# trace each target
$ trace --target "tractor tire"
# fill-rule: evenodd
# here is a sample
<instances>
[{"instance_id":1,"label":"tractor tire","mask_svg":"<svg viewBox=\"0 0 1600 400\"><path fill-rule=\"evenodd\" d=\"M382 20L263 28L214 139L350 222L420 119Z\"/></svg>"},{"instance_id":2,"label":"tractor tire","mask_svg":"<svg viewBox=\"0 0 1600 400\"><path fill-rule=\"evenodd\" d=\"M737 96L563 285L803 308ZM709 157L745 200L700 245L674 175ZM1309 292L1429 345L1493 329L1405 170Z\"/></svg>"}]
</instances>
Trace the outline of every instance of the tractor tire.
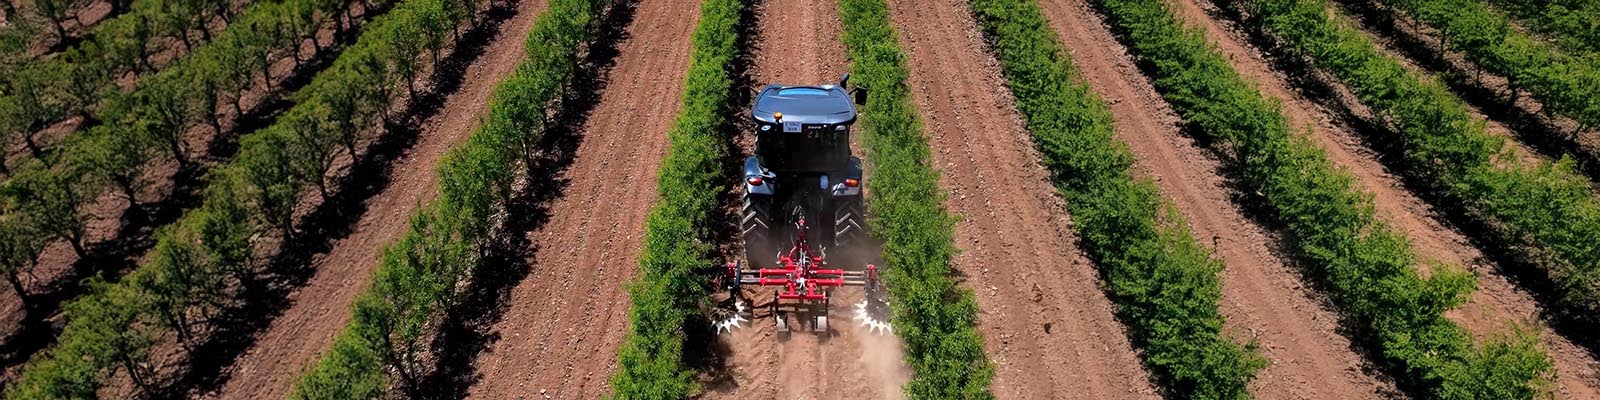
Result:
<instances>
[{"instance_id":1,"label":"tractor tire","mask_svg":"<svg viewBox=\"0 0 1600 400\"><path fill-rule=\"evenodd\" d=\"M745 251L745 255L751 266L758 268L771 267L776 261L776 254L774 237L776 221L772 219L771 196L745 194L742 203L740 221L741 237Z\"/></svg>"},{"instance_id":2,"label":"tractor tire","mask_svg":"<svg viewBox=\"0 0 1600 400\"><path fill-rule=\"evenodd\" d=\"M862 240L866 233L862 203L860 197L851 199L835 199L832 222L833 247L839 249L846 249Z\"/></svg>"}]
</instances>

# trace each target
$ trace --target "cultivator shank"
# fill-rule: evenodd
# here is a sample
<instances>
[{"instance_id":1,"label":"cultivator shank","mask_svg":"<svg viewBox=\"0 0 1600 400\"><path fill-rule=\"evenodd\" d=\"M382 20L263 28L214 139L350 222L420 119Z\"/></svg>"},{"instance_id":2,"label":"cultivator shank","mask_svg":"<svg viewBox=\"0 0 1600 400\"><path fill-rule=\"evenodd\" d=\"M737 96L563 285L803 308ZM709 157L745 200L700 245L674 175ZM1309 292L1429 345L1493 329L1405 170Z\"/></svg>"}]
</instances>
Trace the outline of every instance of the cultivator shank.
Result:
<instances>
[{"instance_id":1,"label":"cultivator shank","mask_svg":"<svg viewBox=\"0 0 1600 400\"><path fill-rule=\"evenodd\" d=\"M757 287L776 288L768 307L780 334L787 334L791 329L790 318L797 317L814 332L824 334L829 331L828 319L832 290L839 287L863 287L865 300L858 307L856 319L873 331L889 331L889 326L885 321L888 308L883 301L881 280L876 266L869 264L858 271L829 267L824 253L815 251L806 240L808 227L804 218L797 220L792 248L779 255L774 268L748 268L744 262L734 262L727 265L723 281L736 310L734 316L718 323L719 330L730 330L740 322L752 316L749 308L744 307L745 289ZM882 312L865 312L870 309Z\"/></svg>"}]
</instances>

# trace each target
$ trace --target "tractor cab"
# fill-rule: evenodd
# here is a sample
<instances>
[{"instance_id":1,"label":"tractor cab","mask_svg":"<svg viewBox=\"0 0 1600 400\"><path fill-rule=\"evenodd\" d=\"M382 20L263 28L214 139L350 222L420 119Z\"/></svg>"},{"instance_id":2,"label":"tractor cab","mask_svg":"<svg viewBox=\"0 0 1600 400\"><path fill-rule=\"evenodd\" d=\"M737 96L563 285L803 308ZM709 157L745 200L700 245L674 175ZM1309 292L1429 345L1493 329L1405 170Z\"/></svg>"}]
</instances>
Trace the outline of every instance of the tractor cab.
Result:
<instances>
[{"instance_id":1,"label":"tractor cab","mask_svg":"<svg viewBox=\"0 0 1600 400\"><path fill-rule=\"evenodd\" d=\"M761 266L776 262L784 234L803 218L810 222L811 242L829 248L838 248L864 235L861 190L864 182L861 160L850 153L850 126L857 121L857 104L865 104L867 92L860 88L847 89L849 76L845 75L837 84L809 85L768 85L757 93L752 105L753 132L755 139L754 154L744 162L744 202L741 228L748 257Z\"/></svg>"},{"instance_id":2,"label":"tractor cab","mask_svg":"<svg viewBox=\"0 0 1600 400\"><path fill-rule=\"evenodd\" d=\"M850 125L856 121L857 113L850 94L843 87L834 85L800 86L768 85L757 95L752 108L752 116L755 122L756 146L755 153L769 170L787 172L829 172L843 169L850 159L849 138Z\"/></svg>"}]
</instances>

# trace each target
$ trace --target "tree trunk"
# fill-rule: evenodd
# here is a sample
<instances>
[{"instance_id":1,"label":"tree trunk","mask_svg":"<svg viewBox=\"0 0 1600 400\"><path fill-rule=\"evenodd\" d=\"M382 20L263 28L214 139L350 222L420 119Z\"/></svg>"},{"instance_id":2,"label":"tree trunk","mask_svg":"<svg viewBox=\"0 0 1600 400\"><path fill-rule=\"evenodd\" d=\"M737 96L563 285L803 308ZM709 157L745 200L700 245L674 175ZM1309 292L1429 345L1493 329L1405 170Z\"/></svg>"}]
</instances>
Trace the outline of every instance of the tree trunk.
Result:
<instances>
[{"instance_id":1,"label":"tree trunk","mask_svg":"<svg viewBox=\"0 0 1600 400\"><path fill-rule=\"evenodd\" d=\"M36 140L37 130L30 129L31 131L23 135L26 147L35 158L43 158L43 150Z\"/></svg>"},{"instance_id":2,"label":"tree trunk","mask_svg":"<svg viewBox=\"0 0 1600 400\"><path fill-rule=\"evenodd\" d=\"M273 85L271 71L270 72L271 64L271 60L264 55L260 58L262 62L261 71L263 78L264 87L268 92L272 91Z\"/></svg>"},{"instance_id":3,"label":"tree trunk","mask_svg":"<svg viewBox=\"0 0 1600 400\"><path fill-rule=\"evenodd\" d=\"M149 386L139 369L136 361L124 355L124 356L119 357L123 367L127 369L130 377L141 392L148 393L149 391Z\"/></svg>"},{"instance_id":4,"label":"tree trunk","mask_svg":"<svg viewBox=\"0 0 1600 400\"><path fill-rule=\"evenodd\" d=\"M219 137L222 133L222 129L220 125L220 119L215 111L207 113L208 117L207 122L208 125L213 128L213 133L215 137ZM212 107L213 109L216 107Z\"/></svg>"},{"instance_id":5,"label":"tree trunk","mask_svg":"<svg viewBox=\"0 0 1600 400\"><path fill-rule=\"evenodd\" d=\"M137 208L139 204L137 200L137 195L133 183L135 178L130 175L123 175L119 174L112 178L128 201L130 210Z\"/></svg>"},{"instance_id":6,"label":"tree trunk","mask_svg":"<svg viewBox=\"0 0 1600 400\"><path fill-rule=\"evenodd\" d=\"M56 34L57 40L56 45L59 45L67 41L68 37L67 33L63 25L62 21L51 20Z\"/></svg>"},{"instance_id":7,"label":"tree trunk","mask_svg":"<svg viewBox=\"0 0 1600 400\"><path fill-rule=\"evenodd\" d=\"M20 279L19 271L9 271L5 274L5 279L10 285L22 304L24 310L32 310L34 305L30 295L26 290Z\"/></svg>"},{"instance_id":8,"label":"tree trunk","mask_svg":"<svg viewBox=\"0 0 1600 400\"><path fill-rule=\"evenodd\" d=\"M236 94L233 102L232 103L232 107L235 114L235 119L242 118L243 114L242 107L243 96L244 94L242 89L240 92Z\"/></svg>"},{"instance_id":9,"label":"tree trunk","mask_svg":"<svg viewBox=\"0 0 1600 400\"><path fill-rule=\"evenodd\" d=\"M167 145L174 158L178 163L180 169L187 169L190 165L190 161L187 157L183 148L181 132L175 132L174 135L166 137Z\"/></svg>"},{"instance_id":10,"label":"tree trunk","mask_svg":"<svg viewBox=\"0 0 1600 400\"><path fill-rule=\"evenodd\" d=\"M84 234L81 232L73 232L66 235L67 240L76 254L80 258L87 258L87 250L83 243L83 238ZM80 228L76 230L82 230Z\"/></svg>"},{"instance_id":11,"label":"tree trunk","mask_svg":"<svg viewBox=\"0 0 1600 400\"><path fill-rule=\"evenodd\" d=\"M318 189L320 195L324 203L328 202L331 198L326 180L323 176L318 176L313 179ZM324 171L324 176L326 173Z\"/></svg>"},{"instance_id":12,"label":"tree trunk","mask_svg":"<svg viewBox=\"0 0 1600 400\"><path fill-rule=\"evenodd\" d=\"M189 33L185 30L180 32L177 36L181 43L184 47L186 53L192 53L193 43L189 37Z\"/></svg>"}]
</instances>

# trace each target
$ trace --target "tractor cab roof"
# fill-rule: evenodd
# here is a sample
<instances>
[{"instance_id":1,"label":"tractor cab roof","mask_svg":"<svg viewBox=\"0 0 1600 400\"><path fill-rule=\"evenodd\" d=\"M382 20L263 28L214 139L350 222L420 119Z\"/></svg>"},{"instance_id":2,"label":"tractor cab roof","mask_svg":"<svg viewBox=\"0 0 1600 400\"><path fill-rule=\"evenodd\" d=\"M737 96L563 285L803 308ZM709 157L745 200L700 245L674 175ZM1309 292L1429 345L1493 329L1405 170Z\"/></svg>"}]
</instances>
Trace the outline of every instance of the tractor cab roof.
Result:
<instances>
[{"instance_id":1,"label":"tractor cab roof","mask_svg":"<svg viewBox=\"0 0 1600 400\"><path fill-rule=\"evenodd\" d=\"M774 84L764 87L755 100L753 107L753 116L756 120L766 123L777 123L774 113L782 113L783 122L798 122L804 124L849 124L855 121L857 114L850 94L842 88L834 85L808 86L787 86Z\"/></svg>"}]
</instances>

